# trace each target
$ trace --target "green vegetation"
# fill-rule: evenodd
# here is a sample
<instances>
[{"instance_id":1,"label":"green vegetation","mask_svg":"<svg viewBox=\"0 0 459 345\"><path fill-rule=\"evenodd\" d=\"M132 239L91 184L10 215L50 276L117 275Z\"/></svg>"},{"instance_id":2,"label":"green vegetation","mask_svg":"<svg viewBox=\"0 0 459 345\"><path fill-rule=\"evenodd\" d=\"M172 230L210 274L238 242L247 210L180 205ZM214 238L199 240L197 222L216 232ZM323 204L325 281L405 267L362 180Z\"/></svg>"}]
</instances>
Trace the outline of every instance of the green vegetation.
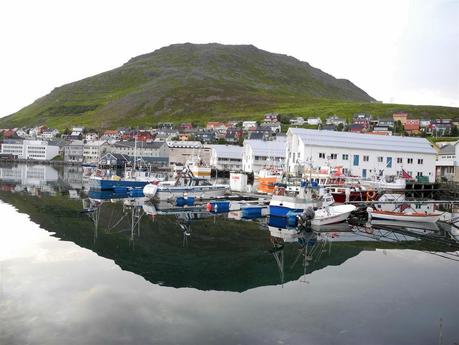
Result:
<instances>
[{"instance_id":1,"label":"green vegetation","mask_svg":"<svg viewBox=\"0 0 459 345\"><path fill-rule=\"evenodd\" d=\"M454 142L458 140L459 140L459 137L432 137L430 136L426 138L429 140L429 141L434 143L439 142Z\"/></svg>"},{"instance_id":2,"label":"green vegetation","mask_svg":"<svg viewBox=\"0 0 459 345\"><path fill-rule=\"evenodd\" d=\"M338 79L292 57L267 52L252 46L229 46L217 44L180 44L162 48L152 53L135 57L119 68L60 87L14 114L0 119L0 127L15 127L45 124L62 130L77 125L101 129L122 126L151 126L159 122L193 122L202 124L211 119L220 120L262 119L264 112L276 112L287 115L326 117L332 113L349 118L356 112L368 112L376 116L386 117L397 111L407 111L411 117L459 117L459 108L386 104L378 103L365 92L347 80Z\"/></svg>"}]
</instances>

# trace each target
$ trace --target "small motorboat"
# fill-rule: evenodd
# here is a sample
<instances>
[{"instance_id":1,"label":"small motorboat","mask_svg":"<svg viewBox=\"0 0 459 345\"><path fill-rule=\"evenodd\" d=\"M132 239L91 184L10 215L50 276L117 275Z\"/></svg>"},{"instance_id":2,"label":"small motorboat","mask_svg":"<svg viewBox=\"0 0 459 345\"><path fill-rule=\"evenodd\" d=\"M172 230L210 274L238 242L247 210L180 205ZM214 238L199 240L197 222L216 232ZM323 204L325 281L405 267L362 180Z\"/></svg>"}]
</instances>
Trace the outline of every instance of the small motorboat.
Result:
<instances>
[{"instance_id":1,"label":"small motorboat","mask_svg":"<svg viewBox=\"0 0 459 345\"><path fill-rule=\"evenodd\" d=\"M286 217L289 212L302 212L309 208L318 208L324 206L333 204L335 201L331 194L319 195L318 191L312 188L306 186L302 186L298 195L294 192L287 192L286 188L281 186L276 186L271 200L269 204L269 213L271 216Z\"/></svg>"},{"instance_id":2,"label":"small motorboat","mask_svg":"<svg viewBox=\"0 0 459 345\"><path fill-rule=\"evenodd\" d=\"M380 219L400 221L416 222L429 223L433 223L437 222L443 213L441 212L403 212L391 211L375 210L372 208L368 208L367 211L369 215L369 219L375 218L376 219Z\"/></svg>"},{"instance_id":3,"label":"small motorboat","mask_svg":"<svg viewBox=\"0 0 459 345\"><path fill-rule=\"evenodd\" d=\"M311 221L311 224L316 226L332 224L339 223L345 221L349 217L350 213L356 210L356 206L352 205L339 205L335 206L327 206L319 209L315 211L314 217Z\"/></svg>"}]
</instances>

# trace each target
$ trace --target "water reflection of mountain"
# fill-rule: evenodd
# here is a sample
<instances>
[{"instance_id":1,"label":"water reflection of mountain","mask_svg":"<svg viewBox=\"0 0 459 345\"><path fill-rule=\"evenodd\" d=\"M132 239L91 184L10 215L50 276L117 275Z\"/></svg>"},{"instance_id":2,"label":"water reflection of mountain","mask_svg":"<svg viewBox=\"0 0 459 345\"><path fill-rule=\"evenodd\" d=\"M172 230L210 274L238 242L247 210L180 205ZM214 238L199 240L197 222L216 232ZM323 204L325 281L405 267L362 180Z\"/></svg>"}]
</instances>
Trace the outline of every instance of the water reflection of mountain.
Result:
<instances>
[{"instance_id":1,"label":"water reflection of mountain","mask_svg":"<svg viewBox=\"0 0 459 345\"><path fill-rule=\"evenodd\" d=\"M121 203L105 203L99 208L97 232L92 218L96 213L81 214L82 202L78 200L72 200L62 195L35 197L22 193L12 193L0 192L0 199L13 205L21 212L29 214L32 220L62 240L71 241L104 257L114 260L121 268L138 274L153 283L174 287L191 287L202 290L242 291L261 286L278 284L300 279L305 273L302 252L305 248L297 241L283 242L281 246L273 242L269 231L260 229L260 225L255 222L229 220L223 216L212 217L195 217L185 224L192 226L187 235L182 229L183 219L179 220L174 216L151 217L143 213L143 207ZM318 249L319 258L308 263L306 274L328 266L337 266L365 250L374 250L379 247L386 248L404 248L400 244L382 243L375 241L366 241L355 242L335 242L331 248L324 247ZM133 220L140 219L138 225L131 227ZM138 210L136 215L131 210ZM281 250L282 255L276 255Z\"/></svg>"}]
</instances>

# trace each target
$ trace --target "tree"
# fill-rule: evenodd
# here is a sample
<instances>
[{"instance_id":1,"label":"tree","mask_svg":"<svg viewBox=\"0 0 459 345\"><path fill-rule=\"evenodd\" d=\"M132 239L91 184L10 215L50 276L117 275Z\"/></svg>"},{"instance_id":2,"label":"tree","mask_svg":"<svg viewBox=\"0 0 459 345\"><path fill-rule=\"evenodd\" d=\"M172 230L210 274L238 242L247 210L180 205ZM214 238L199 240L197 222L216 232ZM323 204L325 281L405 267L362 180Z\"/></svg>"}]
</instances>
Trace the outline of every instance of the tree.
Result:
<instances>
[{"instance_id":1,"label":"tree","mask_svg":"<svg viewBox=\"0 0 459 345\"><path fill-rule=\"evenodd\" d=\"M459 130L457 126L455 125L454 125L451 130L451 134L449 134L453 137L455 137L459 136Z\"/></svg>"},{"instance_id":2,"label":"tree","mask_svg":"<svg viewBox=\"0 0 459 345\"><path fill-rule=\"evenodd\" d=\"M344 127L344 124L343 123L339 123L337 127L337 131L343 131Z\"/></svg>"},{"instance_id":3,"label":"tree","mask_svg":"<svg viewBox=\"0 0 459 345\"><path fill-rule=\"evenodd\" d=\"M65 128L63 132L64 135L68 135L71 134L70 129L69 128Z\"/></svg>"}]
</instances>

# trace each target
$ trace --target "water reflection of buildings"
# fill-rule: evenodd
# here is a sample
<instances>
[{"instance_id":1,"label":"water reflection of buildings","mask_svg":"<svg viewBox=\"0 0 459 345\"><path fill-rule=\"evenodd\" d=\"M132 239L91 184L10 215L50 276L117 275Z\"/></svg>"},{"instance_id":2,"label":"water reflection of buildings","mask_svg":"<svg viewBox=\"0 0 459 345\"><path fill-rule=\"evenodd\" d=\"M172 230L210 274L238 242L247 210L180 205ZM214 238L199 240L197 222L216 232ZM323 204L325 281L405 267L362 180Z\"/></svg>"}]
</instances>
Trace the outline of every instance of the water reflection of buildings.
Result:
<instances>
[{"instance_id":1,"label":"water reflection of buildings","mask_svg":"<svg viewBox=\"0 0 459 345\"><path fill-rule=\"evenodd\" d=\"M47 165L28 165L22 164L17 166L5 167L0 166L0 181L18 184L25 186L43 186L48 184L57 182L59 177L56 169L51 166Z\"/></svg>"},{"instance_id":2,"label":"water reflection of buildings","mask_svg":"<svg viewBox=\"0 0 459 345\"><path fill-rule=\"evenodd\" d=\"M69 194L74 198L78 198L81 191L86 192L89 188L89 180L83 176L83 168L76 166L63 166L57 167L50 165L24 164L0 164L0 182L2 190L7 191L16 192L25 191L31 194L36 195L43 192L54 194L60 190L64 191L69 190Z\"/></svg>"}]
</instances>

